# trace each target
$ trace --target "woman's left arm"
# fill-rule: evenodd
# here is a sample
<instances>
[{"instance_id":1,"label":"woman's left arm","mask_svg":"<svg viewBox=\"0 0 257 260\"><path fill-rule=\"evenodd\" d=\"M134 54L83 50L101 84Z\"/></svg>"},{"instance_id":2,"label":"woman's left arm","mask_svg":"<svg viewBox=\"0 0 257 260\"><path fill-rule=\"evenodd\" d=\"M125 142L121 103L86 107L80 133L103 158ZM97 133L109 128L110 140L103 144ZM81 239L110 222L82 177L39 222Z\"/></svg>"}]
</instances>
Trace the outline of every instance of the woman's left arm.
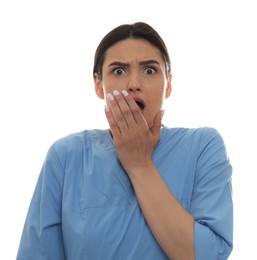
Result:
<instances>
[{"instance_id":1,"label":"woman's left arm","mask_svg":"<svg viewBox=\"0 0 257 260\"><path fill-rule=\"evenodd\" d=\"M172 259L177 259L186 260L195 259L194 244L194 218L183 208L169 189L161 177L153 163L150 160L146 165L141 168L134 169L134 171L129 174L142 211L149 226L156 239L164 251Z\"/></svg>"}]
</instances>

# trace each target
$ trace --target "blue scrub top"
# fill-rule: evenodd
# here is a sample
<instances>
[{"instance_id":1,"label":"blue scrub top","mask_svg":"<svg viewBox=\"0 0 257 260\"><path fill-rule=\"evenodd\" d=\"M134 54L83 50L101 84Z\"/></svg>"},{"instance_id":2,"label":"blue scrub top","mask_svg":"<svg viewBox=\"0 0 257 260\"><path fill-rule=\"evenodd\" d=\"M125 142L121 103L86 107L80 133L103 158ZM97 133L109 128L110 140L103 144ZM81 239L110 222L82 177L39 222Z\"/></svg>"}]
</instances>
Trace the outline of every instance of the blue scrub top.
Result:
<instances>
[{"instance_id":1,"label":"blue scrub top","mask_svg":"<svg viewBox=\"0 0 257 260\"><path fill-rule=\"evenodd\" d=\"M112 139L108 130L87 130L80 133L72 134L57 141L50 147L43 165L29 209L23 231L17 256L17 260L65 259L76 260L87 259L91 260L140 259L168 259L164 252L159 246L147 224L141 211L131 182L118 160ZM171 191L180 203L195 218L195 251L197 260L227 259L232 249L233 211L231 184L232 169L227 156L223 140L217 131L212 128L187 129L183 128L168 128L163 126L161 132L161 139L153 154L153 160L159 172Z\"/></svg>"}]
</instances>

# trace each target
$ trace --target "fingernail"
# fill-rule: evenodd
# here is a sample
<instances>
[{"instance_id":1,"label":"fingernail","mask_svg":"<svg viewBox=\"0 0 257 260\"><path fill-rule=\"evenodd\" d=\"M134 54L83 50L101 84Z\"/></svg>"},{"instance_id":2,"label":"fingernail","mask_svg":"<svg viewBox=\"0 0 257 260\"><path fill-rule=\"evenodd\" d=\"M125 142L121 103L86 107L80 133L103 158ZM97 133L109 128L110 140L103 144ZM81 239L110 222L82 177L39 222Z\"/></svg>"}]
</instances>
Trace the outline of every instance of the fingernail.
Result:
<instances>
[{"instance_id":1,"label":"fingernail","mask_svg":"<svg viewBox=\"0 0 257 260\"><path fill-rule=\"evenodd\" d=\"M116 97L117 96L120 94L119 91L115 90L114 89L113 93Z\"/></svg>"},{"instance_id":2,"label":"fingernail","mask_svg":"<svg viewBox=\"0 0 257 260\"><path fill-rule=\"evenodd\" d=\"M128 92L126 90L122 90L122 94L125 96L128 96Z\"/></svg>"},{"instance_id":3,"label":"fingernail","mask_svg":"<svg viewBox=\"0 0 257 260\"><path fill-rule=\"evenodd\" d=\"M112 94L108 93L107 96L108 99L112 101L114 100L114 98Z\"/></svg>"},{"instance_id":4,"label":"fingernail","mask_svg":"<svg viewBox=\"0 0 257 260\"><path fill-rule=\"evenodd\" d=\"M108 112L109 112L110 109L109 108L108 104L105 104L105 111Z\"/></svg>"}]
</instances>

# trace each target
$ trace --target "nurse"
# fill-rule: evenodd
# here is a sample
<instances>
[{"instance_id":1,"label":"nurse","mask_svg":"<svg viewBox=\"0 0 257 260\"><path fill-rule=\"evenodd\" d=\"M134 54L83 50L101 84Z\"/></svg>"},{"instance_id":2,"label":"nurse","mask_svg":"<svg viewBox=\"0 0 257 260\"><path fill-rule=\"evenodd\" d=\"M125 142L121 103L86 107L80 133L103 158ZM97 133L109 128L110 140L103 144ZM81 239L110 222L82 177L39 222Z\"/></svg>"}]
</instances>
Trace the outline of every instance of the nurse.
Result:
<instances>
[{"instance_id":1,"label":"nurse","mask_svg":"<svg viewBox=\"0 0 257 260\"><path fill-rule=\"evenodd\" d=\"M28 212L17 256L17 260L26 259L95 259L197 259L202 260L227 259L232 250L233 208L231 192L231 180L232 170L222 137L215 129L205 127L196 129L176 128L168 128L162 124L164 99L170 97L172 91L170 61L168 51L165 44L157 32L148 24L140 22L133 24L126 24L116 27L104 37L96 50L93 73L96 95L106 101L105 112L110 128L105 130L87 130L64 137L58 140L50 147L43 165Z\"/></svg>"}]
</instances>

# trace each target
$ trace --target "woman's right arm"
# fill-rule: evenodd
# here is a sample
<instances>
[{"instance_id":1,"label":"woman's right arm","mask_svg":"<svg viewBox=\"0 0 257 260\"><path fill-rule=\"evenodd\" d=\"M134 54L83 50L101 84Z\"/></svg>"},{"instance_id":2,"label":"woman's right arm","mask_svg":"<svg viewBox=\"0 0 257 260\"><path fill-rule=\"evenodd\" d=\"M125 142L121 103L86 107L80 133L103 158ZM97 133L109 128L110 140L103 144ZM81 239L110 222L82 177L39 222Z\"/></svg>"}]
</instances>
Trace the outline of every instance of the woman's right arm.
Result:
<instances>
[{"instance_id":1,"label":"woman's right arm","mask_svg":"<svg viewBox=\"0 0 257 260\"><path fill-rule=\"evenodd\" d=\"M42 259L65 259L65 254L61 224L62 206L62 190L64 175L64 171L59 159L53 147L52 146L49 150L40 174L32 199L28 212L22 234L17 256L17 260Z\"/></svg>"}]
</instances>

